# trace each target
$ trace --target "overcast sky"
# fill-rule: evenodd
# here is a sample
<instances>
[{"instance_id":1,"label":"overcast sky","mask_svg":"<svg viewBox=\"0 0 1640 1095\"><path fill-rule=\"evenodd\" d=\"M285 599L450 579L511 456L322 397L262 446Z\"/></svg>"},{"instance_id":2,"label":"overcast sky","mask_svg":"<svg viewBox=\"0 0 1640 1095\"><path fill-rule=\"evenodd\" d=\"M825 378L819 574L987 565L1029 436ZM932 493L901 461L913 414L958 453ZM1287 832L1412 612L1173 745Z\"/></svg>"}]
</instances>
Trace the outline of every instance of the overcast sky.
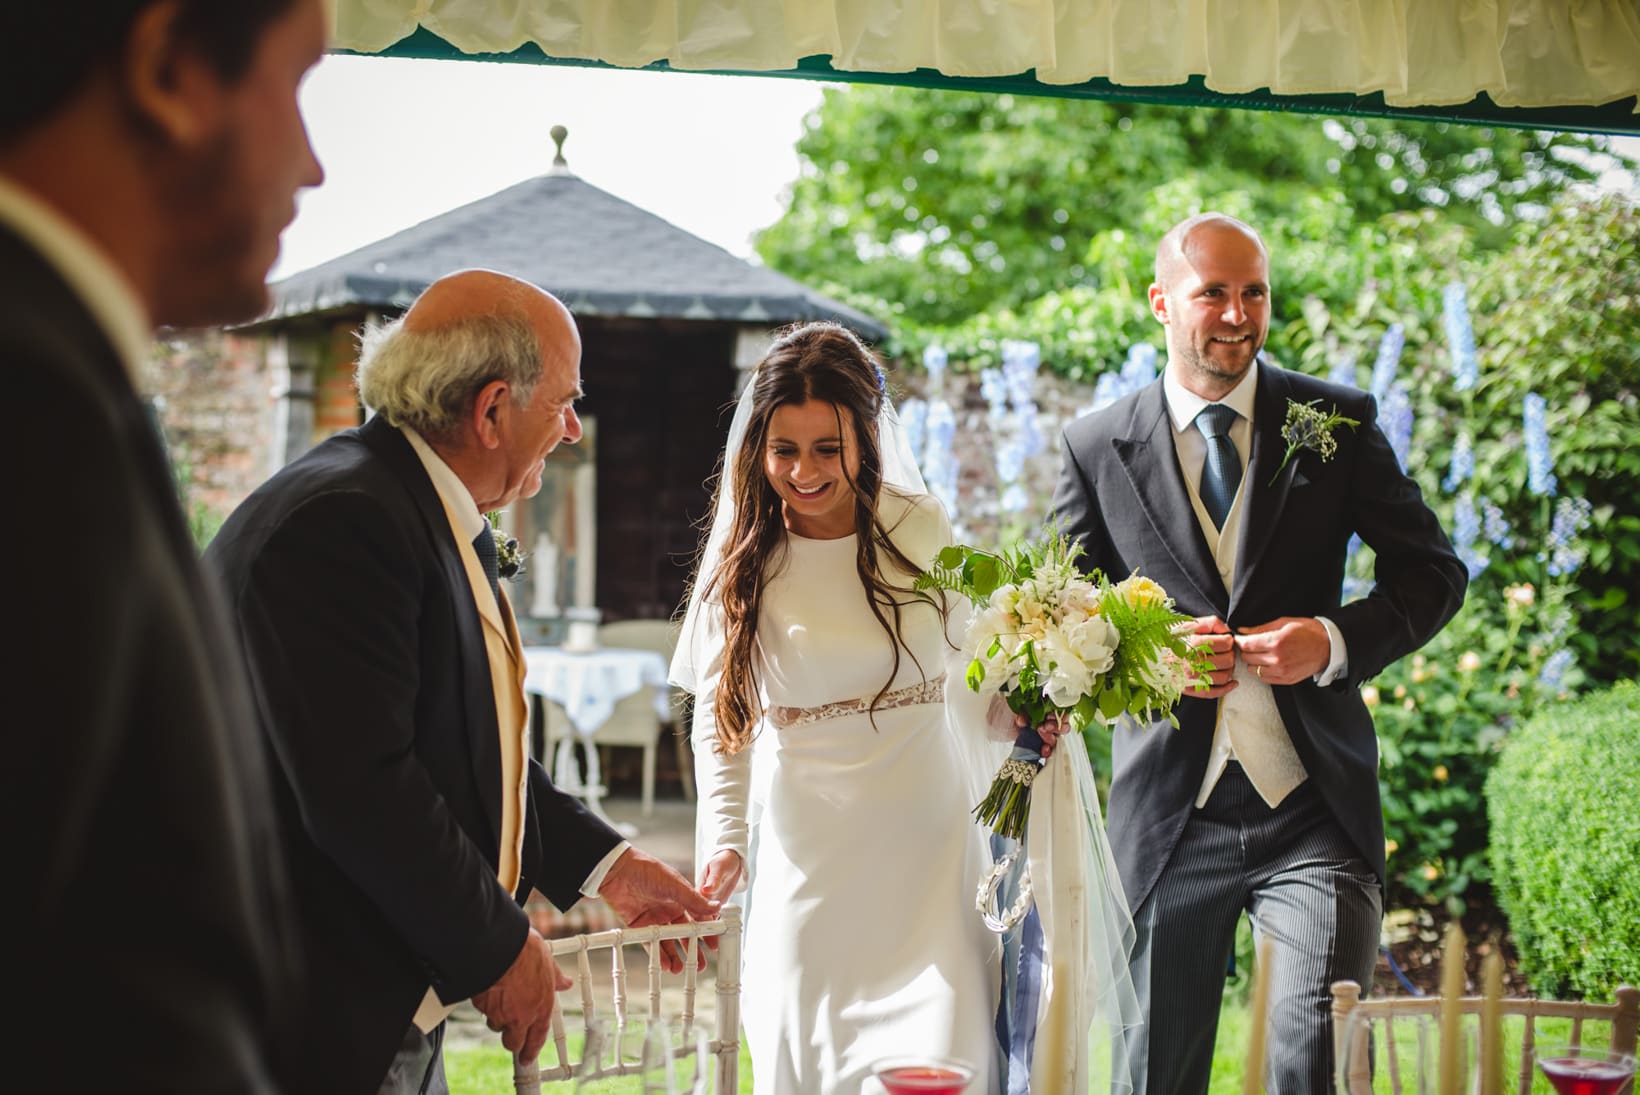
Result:
<instances>
[{"instance_id":1,"label":"overcast sky","mask_svg":"<svg viewBox=\"0 0 1640 1095\"><path fill-rule=\"evenodd\" d=\"M287 230L275 278L305 268L549 170L553 157L552 125L570 130L564 149L571 170L586 180L738 255L750 255L750 234L780 217L785 189L799 172L795 147L805 115L820 103L823 84L806 80L692 75L517 64L327 56L308 78L301 97L313 144L327 172L326 183L301 197L298 218Z\"/></svg>"},{"instance_id":2,"label":"overcast sky","mask_svg":"<svg viewBox=\"0 0 1640 1095\"><path fill-rule=\"evenodd\" d=\"M548 170L552 159L551 126L562 124L570 130L564 151L572 171L586 180L742 257L751 255L750 235L778 219L799 164L794 149L806 114L819 105L824 85L809 80L692 75L521 64L414 60L334 55L322 60L303 87L303 106L315 147L328 175L323 186L302 196L298 217L286 231L275 278L304 269ZM1625 140L1631 154L1640 154L1640 139ZM1634 179L1616 183L1635 191Z\"/></svg>"}]
</instances>

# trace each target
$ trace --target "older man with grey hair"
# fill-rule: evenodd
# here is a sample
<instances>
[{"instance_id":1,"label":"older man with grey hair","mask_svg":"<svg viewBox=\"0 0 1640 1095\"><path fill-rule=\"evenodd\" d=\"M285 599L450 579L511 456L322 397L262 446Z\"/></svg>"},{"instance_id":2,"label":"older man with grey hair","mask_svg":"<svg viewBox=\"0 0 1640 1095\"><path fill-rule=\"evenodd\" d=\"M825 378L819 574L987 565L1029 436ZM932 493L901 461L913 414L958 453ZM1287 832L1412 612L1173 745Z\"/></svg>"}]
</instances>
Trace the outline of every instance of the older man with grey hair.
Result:
<instances>
[{"instance_id":1,"label":"older man with grey hair","mask_svg":"<svg viewBox=\"0 0 1640 1095\"><path fill-rule=\"evenodd\" d=\"M292 1091L442 1091L441 1024L453 1004L469 997L509 1047L533 1058L543 1044L555 991L568 985L520 906L533 887L564 909L584 894L601 896L630 924L705 918L717 911L677 872L630 846L572 797L559 791L528 753L521 642L496 572L496 553L485 513L538 492L546 454L579 438L580 340L568 310L550 294L506 274L470 269L435 281L400 320L366 332L359 373L361 395L376 414L365 425L330 438L274 476L231 516L205 557L225 582L259 703L259 721L279 761L279 792L312 983L301 1039L303 1062Z\"/></svg>"}]
</instances>

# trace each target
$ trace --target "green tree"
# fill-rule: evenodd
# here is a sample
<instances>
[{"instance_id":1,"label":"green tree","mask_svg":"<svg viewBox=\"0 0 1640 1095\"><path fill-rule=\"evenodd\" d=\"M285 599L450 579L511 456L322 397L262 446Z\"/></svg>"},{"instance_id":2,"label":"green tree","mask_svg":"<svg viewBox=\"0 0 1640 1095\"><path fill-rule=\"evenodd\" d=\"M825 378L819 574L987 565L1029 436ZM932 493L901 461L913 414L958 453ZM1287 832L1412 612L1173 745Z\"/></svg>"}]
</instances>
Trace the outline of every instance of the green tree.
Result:
<instances>
[{"instance_id":1,"label":"green tree","mask_svg":"<svg viewBox=\"0 0 1640 1095\"><path fill-rule=\"evenodd\" d=\"M1593 179L1588 158L1605 150L1604 139L1574 135L1376 120L856 85L827 91L797 147L803 163L786 215L760 235L757 249L768 264L800 279L891 303L895 314L914 325L951 325L983 312L1019 307L1046 294L1142 277L1156 233L1193 198L1221 208L1226 195L1238 195L1241 212L1262 228L1308 207L1335 205L1348 221L1367 224L1388 213L1440 208L1447 223L1470 227L1483 247L1504 244L1515 221L1535 214L1572 183Z\"/></svg>"}]
</instances>

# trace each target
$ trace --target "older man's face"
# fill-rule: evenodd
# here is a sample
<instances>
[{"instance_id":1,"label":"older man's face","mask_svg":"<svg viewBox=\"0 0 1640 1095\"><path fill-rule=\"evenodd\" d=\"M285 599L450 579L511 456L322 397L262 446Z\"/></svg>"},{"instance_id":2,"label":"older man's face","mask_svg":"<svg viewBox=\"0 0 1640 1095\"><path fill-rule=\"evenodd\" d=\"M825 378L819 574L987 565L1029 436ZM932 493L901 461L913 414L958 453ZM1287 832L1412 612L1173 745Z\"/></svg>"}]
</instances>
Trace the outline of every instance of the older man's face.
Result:
<instances>
[{"instance_id":1,"label":"older man's face","mask_svg":"<svg viewBox=\"0 0 1640 1095\"><path fill-rule=\"evenodd\" d=\"M245 71L235 79L215 82L200 94L201 114L212 126L192 147L174 150L164 192L169 203L166 275L156 289L155 322L183 326L251 319L267 307L266 276L278 256L280 234L295 216L297 191L320 184L324 176L312 149L298 105L298 89L306 73L322 56L326 40L325 0L293 0L286 12L267 26Z\"/></svg>"},{"instance_id":2,"label":"older man's face","mask_svg":"<svg viewBox=\"0 0 1640 1095\"><path fill-rule=\"evenodd\" d=\"M520 497L533 497L541 490L545 457L560 444L572 444L582 437L581 423L572 404L581 396L579 338L567 339L561 336L554 340L543 339L543 373L527 404L509 403L506 409L500 456L505 463L503 495L494 508L503 508Z\"/></svg>"}]
</instances>

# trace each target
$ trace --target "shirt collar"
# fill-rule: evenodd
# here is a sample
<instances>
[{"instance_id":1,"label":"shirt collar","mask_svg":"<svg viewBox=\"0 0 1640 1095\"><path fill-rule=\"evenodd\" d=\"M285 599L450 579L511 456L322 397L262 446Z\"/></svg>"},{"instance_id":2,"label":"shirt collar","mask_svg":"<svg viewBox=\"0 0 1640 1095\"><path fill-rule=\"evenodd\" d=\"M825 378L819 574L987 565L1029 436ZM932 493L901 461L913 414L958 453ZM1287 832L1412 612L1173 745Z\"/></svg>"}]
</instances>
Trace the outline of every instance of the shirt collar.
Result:
<instances>
[{"instance_id":1,"label":"shirt collar","mask_svg":"<svg viewBox=\"0 0 1640 1095\"><path fill-rule=\"evenodd\" d=\"M138 369L150 352L152 324L133 288L108 255L90 236L22 186L0 173L0 222L15 231L51 265L86 307L122 361L135 388Z\"/></svg>"},{"instance_id":2,"label":"shirt collar","mask_svg":"<svg viewBox=\"0 0 1640 1095\"><path fill-rule=\"evenodd\" d=\"M1191 428L1196 416L1209 402L1186 388L1177 380L1171 367L1167 367L1163 376L1164 395L1171 420L1175 430L1181 433ZM1253 417L1259 368L1257 359L1239 382L1219 403L1230 407L1250 423Z\"/></svg>"},{"instance_id":3,"label":"shirt collar","mask_svg":"<svg viewBox=\"0 0 1640 1095\"><path fill-rule=\"evenodd\" d=\"M479 512L476 502L467 487L447 464L415 430L406 426L399 426L400 430L412 446L447 509L454 514L463 534L469 542L477 538L487 523L486 517Z\"/></svg>"}]
</instances>

